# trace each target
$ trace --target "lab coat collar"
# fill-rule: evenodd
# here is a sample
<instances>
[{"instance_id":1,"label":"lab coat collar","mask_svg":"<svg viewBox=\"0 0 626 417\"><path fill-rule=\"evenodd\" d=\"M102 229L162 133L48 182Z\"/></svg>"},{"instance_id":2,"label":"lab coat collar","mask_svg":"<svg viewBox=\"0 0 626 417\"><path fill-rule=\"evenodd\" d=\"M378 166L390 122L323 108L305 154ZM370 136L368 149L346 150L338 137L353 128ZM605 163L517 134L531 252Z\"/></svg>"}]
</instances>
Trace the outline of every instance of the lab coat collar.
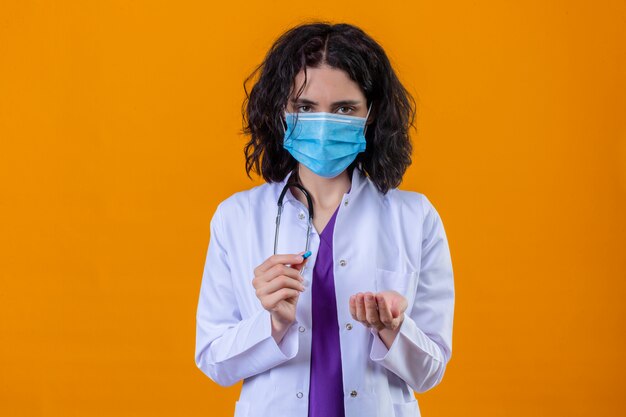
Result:
<instances>
[{"instance_id":1,"label":"lab coat collar","mask_svg":"<svg viewBox=\"0 0 626 417\"><path fill-rule=\"evenodd\" d=\"M350 191L346 194L348 198L353 199L357 197L359 193L363 190L369 180L361 170L361 163L358 163L358 165L354 167L352 174ZM293 173L295 171L290 171L283 180L278 183L275 192L275 201L277 201L284 187ZM284 199L284 203L289 202L293 204L300 203L291 192L290 188L285 194Z\"/></svg>"}]
</instances>

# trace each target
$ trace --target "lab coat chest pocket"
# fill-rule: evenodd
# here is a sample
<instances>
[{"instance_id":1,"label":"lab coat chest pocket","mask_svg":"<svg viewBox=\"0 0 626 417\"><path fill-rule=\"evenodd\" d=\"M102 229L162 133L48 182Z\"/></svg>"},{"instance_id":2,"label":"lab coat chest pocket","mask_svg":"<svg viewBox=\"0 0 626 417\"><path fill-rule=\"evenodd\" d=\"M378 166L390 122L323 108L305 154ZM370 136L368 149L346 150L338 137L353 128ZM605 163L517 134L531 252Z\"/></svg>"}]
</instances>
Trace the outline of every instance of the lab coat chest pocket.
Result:
<instances>
[{"instance_id":1,"label":"lab coat chest pocket","mask_svg":"<svg viewBox=\"0 0 626 417\"><path fill-rule=\"evenodd\" d=\"M375 273L376 292L387 291L396 291L402 295L407 299L408 306L406 311L407 315L411 310L413 304L418 283L418 274L414 271L393 271L381 268L376 268Z\"/></svg>"}]
</instances>

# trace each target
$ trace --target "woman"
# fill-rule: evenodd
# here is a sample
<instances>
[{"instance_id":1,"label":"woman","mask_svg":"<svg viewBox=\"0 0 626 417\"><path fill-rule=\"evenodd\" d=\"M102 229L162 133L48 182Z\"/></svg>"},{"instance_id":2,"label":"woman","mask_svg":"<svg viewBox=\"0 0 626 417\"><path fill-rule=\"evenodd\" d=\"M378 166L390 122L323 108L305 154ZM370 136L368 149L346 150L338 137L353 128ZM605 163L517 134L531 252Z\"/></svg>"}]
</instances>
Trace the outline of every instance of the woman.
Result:
<instances>
[{"instance_id":1,"label":"woman","mask_svg":"<svg viewBox=\"0 0 626 417\"><path fill-rule=\"evenodd\" d=\"M442 221L430 201L421 193L396 189L412 159L408 131L414 122L414 100L399 82L382 47L360 29L352 25L321 22L296 26L279 37L256 72L261 72L244 105L244 132L251 137L245 149L247 170L261 174L267 183L233 194L219 204L209 224L211 234L199 296L195 361L204 374L223 387L244 381L234 416L325 416L420 416L420 410L413 392L426 392L442 380L451 352L454 294L453 274L448 244Z\"/></svg>"}]
</instances>

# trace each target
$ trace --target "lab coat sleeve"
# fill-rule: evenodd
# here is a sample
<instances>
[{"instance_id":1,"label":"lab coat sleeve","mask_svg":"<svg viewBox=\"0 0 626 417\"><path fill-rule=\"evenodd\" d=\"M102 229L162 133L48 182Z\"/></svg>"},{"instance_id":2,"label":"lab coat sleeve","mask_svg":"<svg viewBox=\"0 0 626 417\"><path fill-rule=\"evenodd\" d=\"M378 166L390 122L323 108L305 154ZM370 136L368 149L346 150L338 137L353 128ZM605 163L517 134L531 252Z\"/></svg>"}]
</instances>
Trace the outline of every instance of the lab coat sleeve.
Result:
<instances>
[{"instance_id":1,"label":"lab coat sleeve","mask_svg":"<svg viewBox=\"0 0 626 417\"><path fill-rule=\"evenodd\" d=\"M231 275L230 262L226 246L221 211L222 202L218 207L210 222L210 239L202 279L196 317L196 332L195 363L200 370L216 383L223 386L230 386L243 379L265 371L295 357L298 347L297 323L292 324L278 345L272 336L271 317L269 312L262 308L243 320L234 292L232 279L252 279L247 277L235 277Z\"/></svg>"},{"instance_id":2,"label":"lab coat sleeve","mask_svg":"<svg viewBox=\"0 0 626 417\"><path fill-rule=\"evenodd\" d=\"M404 380L415 392L422 393L431 389L441 382L448 362L451 358L454 303L454 284L451 257L446 235L440 216L428 199L422 194L425 209L423 229L421 265L415 299L410 313L406 314L398 332L389 350L385 345L375 329L369 329L374 336L369 358L388 369Z\"/></svg>"}]
</instances>

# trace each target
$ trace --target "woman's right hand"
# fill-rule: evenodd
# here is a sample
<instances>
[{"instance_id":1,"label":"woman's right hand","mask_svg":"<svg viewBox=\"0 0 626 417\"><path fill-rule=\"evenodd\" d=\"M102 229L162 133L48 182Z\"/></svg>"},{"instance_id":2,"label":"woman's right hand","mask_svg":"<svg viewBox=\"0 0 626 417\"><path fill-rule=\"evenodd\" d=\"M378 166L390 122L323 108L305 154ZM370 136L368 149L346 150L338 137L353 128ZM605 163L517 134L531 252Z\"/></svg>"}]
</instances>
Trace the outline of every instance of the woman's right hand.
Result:
<instances>
[{"instance_id":1,"label":"woman's right hand","mask_svg":"<svg viewBox=\"0 0 626 417\"><path fill-rule=\"evenodd\" d=\"M263 307L271 313L272 321L272 333L278 343L290 325L295 321L297 301L300 293L305 290L300 272L308 260L303 260L302 253L298 254L279 254L270 256L261 264L255 268L252 283L256 291L256 295L259 299Z\"/></svg>"}]
</instances>

